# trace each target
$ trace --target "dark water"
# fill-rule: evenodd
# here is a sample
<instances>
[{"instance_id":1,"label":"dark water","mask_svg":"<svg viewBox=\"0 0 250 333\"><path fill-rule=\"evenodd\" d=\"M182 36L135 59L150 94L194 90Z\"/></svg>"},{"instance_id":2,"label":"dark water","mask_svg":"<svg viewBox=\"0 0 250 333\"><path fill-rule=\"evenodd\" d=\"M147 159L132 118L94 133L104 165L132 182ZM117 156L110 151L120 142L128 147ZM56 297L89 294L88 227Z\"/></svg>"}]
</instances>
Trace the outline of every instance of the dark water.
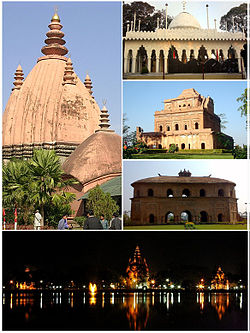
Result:
<instances>
[{"instance_id":1,"label":"dark water","mask_svg":"<svg viewBox=\"0 0 250 333\"><path fill-rule=\"evenodd\" d=\"M199 330L203 329L212 330L247 330L247 298L245 293L172 293L168 292L146 293L112 293L108 292L92 295L82 292L41 292L27 293L3 293L3 330L34 330L38 329L47 330L138 330Z\"/></svg>"}]
</instances>

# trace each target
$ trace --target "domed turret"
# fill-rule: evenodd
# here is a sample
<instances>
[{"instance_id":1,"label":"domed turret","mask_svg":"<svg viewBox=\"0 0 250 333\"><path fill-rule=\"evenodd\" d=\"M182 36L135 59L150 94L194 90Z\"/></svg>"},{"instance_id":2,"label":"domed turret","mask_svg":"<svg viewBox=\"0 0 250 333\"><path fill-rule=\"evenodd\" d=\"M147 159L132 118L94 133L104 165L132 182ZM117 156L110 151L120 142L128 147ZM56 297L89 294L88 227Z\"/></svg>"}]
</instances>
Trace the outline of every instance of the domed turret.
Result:
<instances>
[{"instance_id":1,"label":"domed turret","mask_svg":"<svg viewBox=\"0 0 250 333\"><path fill-rule=\"evenodd\" d=\"M169 29L185 29L189 28L194 29L201 29L201 27L198 21L194 16L187 12L181 12L173 19L169 26Z\"/></svg>"}]
</instances>

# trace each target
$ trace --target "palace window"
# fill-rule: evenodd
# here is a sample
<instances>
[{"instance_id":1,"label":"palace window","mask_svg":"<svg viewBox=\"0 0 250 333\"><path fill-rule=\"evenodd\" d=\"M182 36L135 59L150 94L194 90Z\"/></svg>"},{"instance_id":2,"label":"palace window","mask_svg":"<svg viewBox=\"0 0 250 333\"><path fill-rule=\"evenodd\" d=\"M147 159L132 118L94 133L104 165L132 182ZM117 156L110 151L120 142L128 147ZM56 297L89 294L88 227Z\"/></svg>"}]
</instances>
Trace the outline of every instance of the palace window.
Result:
<instances>
[{"instance_id":1,"label":"palace window","mask_svg":"<svg viewBox=\"0 0 250 333\"><path fill-rule=\"evenodd\" d=\"M170 126L167 126L167 131L170 131Z\"/></svg>"},{"instance_id":2,"label":"palace window","mask_svg":"<svg viewBox=\"0 0 250 333\"><path fill-rule=\"evenodd\" d=\"M173 197L173 193L172 189L168 189L167 192L167 197Z\"/></svg>"},{"instance_id":3,"label":"palace window","mask_svg":"<svg viewBox=\"0 0 250 333\"><path fill-rule=\"evenodd\" d=\"M190 193L189 189L184 189L182 193L182 197L190 197Z\"/></svg>"},{"instance_id":4,"label":"palace window","mask_svg":"<svg viewBox=\"0 0 250 333\"><path fill-rule=\"evenodd\" d=\"M162 132L162 128L161 124L159 128L160 132Z\"/></svg>"},{"instance_id":5,"label":"palace window","mask_svg":"<svg viewBox=\"0 0 250 333\"><path fill-rule=\"evenodd\" d=\"M187 125L186 126L185 124L184 129L187 130Z\"/></svg>"},{"instance_id":6,"label":"palace window","mask_svg":"<svg viewBox=\"0 0 250 333\"><path fill-rule=\"evenodd\" d=\"M175 124L175 130L179 130L179 125L177 124Z\"/></svg>"},{"instance_id":7,"label":"palace window","mask_svg":"<svg viewBox=\"0 0 250 333\"><path fill-rule=\"evenodd\" d=\"M195 125L195 129L199 129L199 125L196 121Z\"/></svg>"},{"instance_id":8,"label":"palace window","mask_svg":"<svg viewBox=\"0 0 250 333\"><path fill-rule=\"evenodd\" d=\"M218 196L220 197L224 197L224 190L223 189L219 189L218 192Z\"/></svg>"},{"instance_id":9,"label":"palace window","mask_svg":"<svg viewBox=\"0 0 250 333\"><path fill-rule=\"evenodd\" d=\"M154 193L153 189L148 189L148 196L153 196L154 194Z\"/></svg>"},{"instance_id":10,"label":"palace window","mask_svg":"<svg viewBox=\"0 0 250 333\"><path fill-rule=\"evenodd\" d=\"M154 223L155 218L154 215L155 214L150 214L149 217L149 221L150 223Z\"/></svg>"},{"instance_id":11,"label":"palace window","mask_svg":"<svg viewBox=\"0 0 250 333\"><path fill-rule=\"evenodd\" d=\"M200 192L200 197L205 197L206 195L206 193L204 189L201 189Z\"/></svg>"}]
</instances>

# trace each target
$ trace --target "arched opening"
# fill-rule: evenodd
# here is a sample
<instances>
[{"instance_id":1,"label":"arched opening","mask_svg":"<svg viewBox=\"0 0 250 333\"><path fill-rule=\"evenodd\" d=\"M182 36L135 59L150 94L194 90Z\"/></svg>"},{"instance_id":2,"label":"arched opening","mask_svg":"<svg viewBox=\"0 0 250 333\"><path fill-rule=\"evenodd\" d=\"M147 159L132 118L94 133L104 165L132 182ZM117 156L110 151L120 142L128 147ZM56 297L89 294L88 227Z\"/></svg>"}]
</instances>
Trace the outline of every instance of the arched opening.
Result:
<instances>
[{"instance_id":1,"label":"arched opening","mask_svg":"<svg viewBox=\"0 0 250 333\"><path fill-rule=\"evenodd\" d=\"M177 124L175 124L175 130L179 130L179 125Z\"/></svg>"},{"instance_id":2,"label":"arched opening","mask_svg":"<svg viewBox=\"0 0 250 333\"><path fill-rule=\"evenodd\" d=\"M199 129L199 125L196 121L195 125L195 129Z\"/></svg>"},{"instance_id":3,"label":"arched opening","mask_svg":"<svg viewBox=\"0 0 250 333\"><path fill-rule=\"evenodd\" d=\"M163 129L161 124L159 127L159 131L162 132L162 128Z\"/></svg>"},{"instance_id":4,"label":"arched opening","mask_svg":"<svg viewBox=\"0 0 250 333\"><path fill-rule=\"evenodd\" d=\"M228 59L235 59L236 57L236 52L232 45L231 45L229 49L228 50Z\"/></svg>"},{"instance_id":5,"label":"arched opening","mask_svg":"<svg viewBox=\"0 0 250 333\"><path fill-rule=\"evenodd\" d=\"M199 62L203 62L204 63L208 58L208 56L206 48L202 45L199 50L198 53L198 60Z\"/></svg>"},{"instance_id":6,"label":"arched opening","mask_svg":"<svg viewBox=\"0 0 250 333\"><path fill-rule=\"evenodd\" d=\"M165 223L173 223L174 221L174 214L172 212L168 212L165 216Z\"/></svg>"},{"instance_id":7,"label":"arched opening","mask_svg":"<svg viewBox=\"0 0 250 333\"><path fill-rule=\"evenodd\" d=\"M189 143L188 145L188 149L191 149L191 147Z\"/></svg>"},{"instance_id":8,"label":"arched opening","mask_svg":"<svg viewBox=\"0 0 250 333\"><path fill-rule=\"evenodd\" d=\"M181 145L181 149L185 149L185 144L183 142Z\"/></svg>"},{"instance_id":9,"label":"arched opening","mask_svg":"<svg viewBox=\"0 0 250 333\"><path fill-rule=\"evenodd\" d=\"M215 60L216 60L216 56L215 51L216 50L212 49L211 54L211 58Z\"/></svg>"},{"instance_id":10,"label":"arched opening","mask_svg":"<svg viewBox=\"0 0 250 333\"><path fill-rule=\"evenodd\" d=\"M190 197L190 190L188 189L184 189L182 192L182 196L183 198L186 197Z\"/></svg>"},{"instance_id":11,"label":"arched opening","mask_svg":"<svg viewBox=\"0 0 250 333\"><path fill-rule=\"evenodd\" d=\"M132 68L133 54L131 48L128 53L128 72L131 73L132 72Z\"/></svg>"},{"instance_id":12,"label":"arched opening","mask_svg":"<svg viewBox=\"0 0 250 333\"><path fill-rule=\"evenodd\" d=\"M160 143L158 146L158 149L162 149L162 145Z\"/></svg>"},{"instance_id":13,"label":"arched opening","mask_svg":"<svg viewBox=\"0 0 250 333\"><path fill-rule=\"evenodd\" d=\"M153 189L148 189L148 196L153 196L154 194L154 193Z\"/></svg>"},{"instance_id":14,"label":"arched opening","mask_svg":"<svg viewBox=\"0 0 250 333\"><path fill-rule=\"evenodd\" d=\"M167 192L167 197L173 197L173 190L172 189L168 189Z\"/></svg>"},{"instance_id":15,"label":"arched opening","mask_svg":"<svg viewBox=\"0 0 250 333\"><path fill-rule=\"evenodd\" d=\"M149 221L152 225L155 221L155 219L154 214L150 214L149 217Z\"/></svg>"},{"instance_id":16,"label":"arched opening","mask_svg":"<svg viewBox=\"0 0 250 333\"><path fill-rule=\"evenodd\" d=\"M200 197L205 197L206 195L206 193L204 189L201 189L200 192Z\"/></svg>"},{"instance_id":17,"label":"arched opening","mask_svg":"<svg viewBox=\"0 0 250 333\"><path fill-rule=\"evenodd\" d=\"M159 65L159 71L162 72L164 71L164 51L162 50L160 50L159 61L160 62Z\"/></svg>"},{"instance_id":18,"label":"arched opening","mask_svg":"<svg viewBox=\"0 0 250 333\"><path fill-rule=\"evenodd\" d=\"M187 62L187 58L186 51L185 48L182 52L182 63L186 64Z\"/></svg>"},{"instance_id":19,"label":"arched opening","mask_svg":"<svg viewBox=\"0 0 250 333\"><path fill-rule=\"evenodd\" d=\"M187 130L187 125L185 123L184 128L184 130Z\"/></svg>"},{"instance_id":20,"label":"arched opening","mask_svg":"<svg viewBox=\"0 0 250 333\"><path fill-rule=\"evenodd\" d=\"M191 60L195 58L194 54L194 50L192 48L190 51L190 60Z\"/></svg>"},{"instance_id":21,"label":"arched opening","mask_svg":"<svg viewBox=\"0 0 250 333\"><path fill-rule=\"evenodd\" d=\"M151 72L156 72L156 54L155 50L152 50L151 59Z\"/></svg>"},{"instance_id":22,"label":"arched opening","mask_svg":"<svg viewBox=\"0 0 250 333\"><path fill-rule=\"evenodd\" d=\"M201 143L201 149L205 149L205 143Z\"/></svg>"},{"instance_id":23,"label":"arched opening","mask_svg":"<svg viewBox=\"0 0 250 333\"><path fill-rule=\"evenodd\" d=\"M170 126L167 126L167 131L170 131Z\"/></svg>"},{"instance_id":24,"label":"arched opening","mask_svg":"<svg viewBox=\"0 0 250 333\"><path fill-rule=\"evenodd\" d=\"M218 192L218 196L220 197L224 197L224 190L223 189L219 189Z\"/></svg>"},{"instance_id":25,"label":"arched opening","mask_svg":"<svg viewBox=\"0 0 250 333\"><path fill-rule=\"evenodd\" d=\"M191 222L192 220L192 216L190 212L191 211L183 211L181 214L181 221L185 223L187 222Z\"/></svg>"},{"instance_id":26,"label":"arched opening","mask_svg":"<svg viewBox=\"0 0 250 333\"><path fill-rule=\"evenodd\" d=\"M137 53L136 61L137 59L137 72L143 73L147 73L148 71L148 58L146 49L145 49L142 44Z\"/></svg>"},{"instance_id":27,"label":"arched opening","mask_svg":"<svg viewBox=\"0 0 250 333\"><path fill-rule=\"evenodd\" d=\"M208 222L208 215L206 211L201 211L200 214L200 222Z\"/></svg>"},{"instance_id":28,"label":"arched opening","mask_svg":"<svg viewBox=\"0 0 250 333\"><path fill-rule=\"evenodd\" d=\"M176 49L172 44L170 50L169 48L168 56L168 60L177 59L178 59L178 53Z\"/></svg>"},{"instance_id":29,"label":"arched opening","mask_svg":"<svg viewBox=\"0 0 250 333\"><path fill-rule=\"evenodd\" d=\"M223 222L223 216L220 212L220 214L218 214L218 222Z\"/></svg>"},{"instance_id":30,"label":"arched opening","mask_svg":"<svg viewBox=\"0 0 250 333\"><path fill-rule=\"evenodd\" d=\"M224 61L224 56L223 51L221 48L219 51L219 61L222 62Z\"/></svg>"}]
</instances>

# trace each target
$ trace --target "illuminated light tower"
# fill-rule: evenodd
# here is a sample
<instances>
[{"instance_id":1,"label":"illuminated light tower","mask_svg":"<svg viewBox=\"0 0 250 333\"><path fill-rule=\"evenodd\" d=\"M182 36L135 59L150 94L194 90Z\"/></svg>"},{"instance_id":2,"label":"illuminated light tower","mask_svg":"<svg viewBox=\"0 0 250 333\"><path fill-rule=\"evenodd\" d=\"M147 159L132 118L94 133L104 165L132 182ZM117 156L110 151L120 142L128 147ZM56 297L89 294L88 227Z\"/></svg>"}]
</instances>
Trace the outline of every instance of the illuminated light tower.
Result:
<instances>
[{"instance_id":1,"label":"illuminated light tower","mask_svg":"<svg viewBox=\"0 0 250 333\"><path fill-rule=\"evenodd\" d=\"M136 247L133 258L131 258L130 257L128 266L126 270L127 278L127 287L132 288L149 287L149 271L147 263L145 258L142 257L139 246L136 246Z\"/></svg>"}]
</instances>

